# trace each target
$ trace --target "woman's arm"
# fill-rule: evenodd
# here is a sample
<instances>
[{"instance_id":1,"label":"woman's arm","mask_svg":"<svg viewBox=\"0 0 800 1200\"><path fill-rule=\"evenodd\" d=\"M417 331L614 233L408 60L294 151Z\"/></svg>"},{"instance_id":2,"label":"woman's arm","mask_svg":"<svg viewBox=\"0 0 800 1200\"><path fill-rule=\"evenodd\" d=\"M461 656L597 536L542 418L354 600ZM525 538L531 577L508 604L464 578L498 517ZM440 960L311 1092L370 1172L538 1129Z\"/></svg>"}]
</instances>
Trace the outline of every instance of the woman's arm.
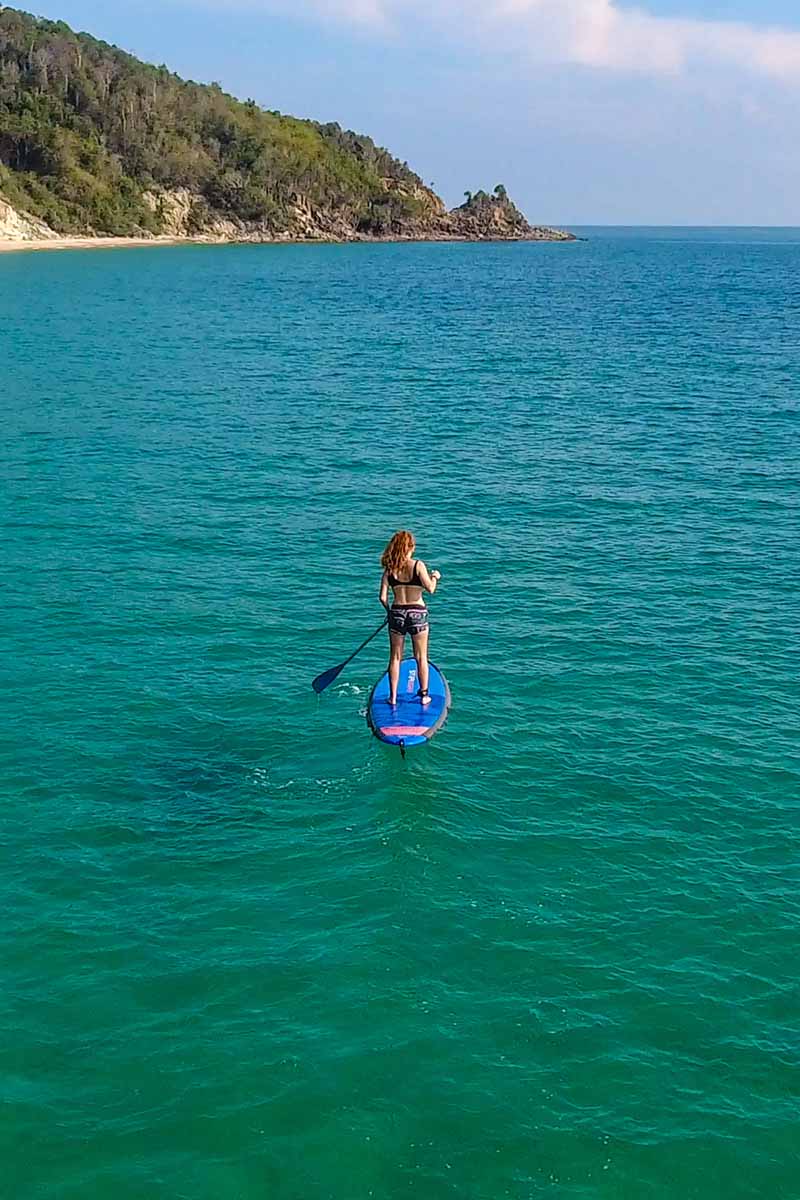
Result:
<instances>
[{"instance_id":1,"label":"woman's arm","mask_svg":"<svg viewBox=\"0 0 800 1200\"><path fill-rule=\"evenodd\" d=\"M388 575L385 570L381 579L379 598L381 604L388 612L389 608L388 597Z\"/></svg>"},{"instance_id":2,"label":"woman's arm","mask_svg":"<svg viewBox=\"0 0 800 1200\"><path fill-rule=\"evenodd\" d=\"M438 582L442 575L437 569L430 573L424 563L419 559L417 564L419 577L424 588L431 594L435 593Z\"/></svg>"}]
</instances>

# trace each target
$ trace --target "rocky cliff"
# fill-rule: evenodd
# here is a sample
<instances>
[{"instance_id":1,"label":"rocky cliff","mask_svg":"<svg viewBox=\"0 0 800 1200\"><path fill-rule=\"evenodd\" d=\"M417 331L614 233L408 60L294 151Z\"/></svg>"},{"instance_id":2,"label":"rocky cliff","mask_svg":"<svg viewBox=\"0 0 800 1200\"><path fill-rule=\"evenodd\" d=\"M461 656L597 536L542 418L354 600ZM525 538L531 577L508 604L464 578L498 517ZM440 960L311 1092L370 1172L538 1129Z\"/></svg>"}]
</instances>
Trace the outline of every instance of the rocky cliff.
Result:
<instances>
[{"instance_id":1,"label":"rocky cliff","mask_svg":"<svg viewBox=\"0 0 800 1200\"><path fill-rule=\"evenodd\" d=\"M28 213L18 211L8 203L0 195L0 240L15 241L21 242L54 240L58 238L58 234L45 223Z\"/></svg>"},{"instance_id":2,"label":"rocky cliff","mask_svg":"<svg viewBox=\"0 0 800 1200\"><path fill-rule=\"evenodd\" d=\"M415 212L406 211L401 220L391 220L378 230L333 207L314 206L307 197L296 194L290 198L282 225L273 221L245 220L211 209L202 194L183 189L144 192L144 199L162 234L172 237L245 242L302 241L380 241L384 240L453 241L518 240L572 241L575 235L545 226L532 226L500 188L492 196L482 191L469 198L466 203L449 211L436 194L421 186L399 187L394 180L383 180L387 196L396 197L400 192L417 207Z\"/></svg>"}]
</instances>

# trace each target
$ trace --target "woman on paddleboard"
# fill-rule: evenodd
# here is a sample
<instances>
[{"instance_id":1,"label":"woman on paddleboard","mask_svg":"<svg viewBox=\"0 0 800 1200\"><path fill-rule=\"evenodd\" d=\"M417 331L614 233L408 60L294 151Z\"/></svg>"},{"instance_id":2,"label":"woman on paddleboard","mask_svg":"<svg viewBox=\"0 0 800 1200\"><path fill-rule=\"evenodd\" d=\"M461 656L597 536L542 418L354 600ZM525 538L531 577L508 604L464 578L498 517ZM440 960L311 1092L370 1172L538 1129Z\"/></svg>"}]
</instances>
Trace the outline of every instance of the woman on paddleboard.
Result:
<instances>
[{"instance_id":1,"label":"woman on paddleboard","mask_svg":"<svg viewBox=\"0 0 800 1200\"><path fill-rule=\"evenodd\" d=\"M411 635L414 656L416 660L420 687L418 694L423 705L430 705L428 655L429 616L422 592L434 593L441 575L437 569L430 573L422 560L414 560L415 540L411 533L403 530L394 534L383 552L381 563L384 569L380 587L380 601L388 613L390 652L388 672L390 689L389 704L396 704L398 684L406 633ZM389 587L393 592L393 604L389 605L388 597Z\"/></svg>"}]
</instances>

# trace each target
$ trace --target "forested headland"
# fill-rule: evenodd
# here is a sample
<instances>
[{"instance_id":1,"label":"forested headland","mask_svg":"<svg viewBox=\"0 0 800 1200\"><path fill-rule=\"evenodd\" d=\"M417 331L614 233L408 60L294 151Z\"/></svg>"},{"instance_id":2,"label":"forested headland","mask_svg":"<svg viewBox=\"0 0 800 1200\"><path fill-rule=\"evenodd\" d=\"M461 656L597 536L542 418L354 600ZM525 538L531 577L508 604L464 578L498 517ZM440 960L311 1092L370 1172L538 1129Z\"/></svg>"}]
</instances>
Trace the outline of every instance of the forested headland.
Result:
<instances>
[{"instance_id":1,"label":"forested headland","mask_svg":"<svg viewBox=\"0 0 800 1200\"><path fill-rule=\"evenodd\" d=\"M184 81L164 66L152 66L91 36L8 7L0 7L0 196L19 212L32 215L60 234L213 236L259 240L276 238L485 237L526 238L567 236L529 225L499 185L492 193L467 194L466 203L451 212L411 168L364 135L262 109L253 100L239 101L217 86Z\"/></svg>"}]
</instances>

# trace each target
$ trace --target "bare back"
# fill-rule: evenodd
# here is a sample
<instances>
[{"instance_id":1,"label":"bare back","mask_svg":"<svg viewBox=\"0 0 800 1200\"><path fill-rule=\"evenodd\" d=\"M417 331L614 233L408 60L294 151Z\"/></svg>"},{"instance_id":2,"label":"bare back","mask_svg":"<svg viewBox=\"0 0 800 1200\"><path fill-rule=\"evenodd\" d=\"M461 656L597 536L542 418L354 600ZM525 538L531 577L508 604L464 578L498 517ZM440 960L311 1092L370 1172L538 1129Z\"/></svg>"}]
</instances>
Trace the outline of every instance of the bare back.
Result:
<instances>
[{"instance_id":1,"label":"bare back","mask_svg":"<svg viewBox=\"0 0 800 1200\"><path fill-rule=\"evenodd\" d=\"M424 605L423 591L433 591L433 582L424 563L419 560L415 561L409 558L396 577L386 572L387 585L392 588L394 596L394 603L399 606L407 606Z\"/></svg>"}]
</instances>

